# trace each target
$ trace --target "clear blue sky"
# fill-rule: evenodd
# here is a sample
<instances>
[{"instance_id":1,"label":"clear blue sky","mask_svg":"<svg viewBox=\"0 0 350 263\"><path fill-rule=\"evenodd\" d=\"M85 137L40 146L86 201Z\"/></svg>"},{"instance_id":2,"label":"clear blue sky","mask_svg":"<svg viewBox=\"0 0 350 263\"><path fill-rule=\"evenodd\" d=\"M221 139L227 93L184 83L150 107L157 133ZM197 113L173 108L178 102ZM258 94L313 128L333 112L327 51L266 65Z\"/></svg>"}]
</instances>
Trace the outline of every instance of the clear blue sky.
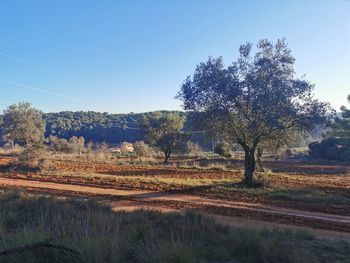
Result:
<instances>
[{"instance_id":1,"label":"clear blue sky","mask_svg":"<svg viewBox=\"0 0 350 263\"><path fill-rule=\"evenodd\" d=\"M316 85L315 97L328 101L337 109L342 105L346 105L346 97L350 92L350 1L342 0L241 1L227 0L182 0L124 0L0 0L0 111L13 102L28 101L45 112L67 110L91 110L117 113L138 112L166 109L180 109L180 101L173 99L186 75L192 74L196 65L210 56L223 56L227 65L236 58L239 45L248 41L255 42L263 38L274 39L285 36L296 58L296 71L299 76L306 74L306 78Z\"/></svg>"}]
</instances>

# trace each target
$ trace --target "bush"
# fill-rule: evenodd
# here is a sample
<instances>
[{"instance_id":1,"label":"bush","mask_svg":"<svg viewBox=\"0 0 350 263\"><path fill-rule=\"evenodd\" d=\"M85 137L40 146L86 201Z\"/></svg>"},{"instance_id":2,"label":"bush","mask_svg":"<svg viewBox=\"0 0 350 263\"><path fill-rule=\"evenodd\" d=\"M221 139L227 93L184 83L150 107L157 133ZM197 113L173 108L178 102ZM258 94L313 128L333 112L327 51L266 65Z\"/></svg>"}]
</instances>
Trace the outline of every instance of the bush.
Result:
<instances>
[{"instance_id":1,"label":"bush","mask_svg":"<svg viewBox=\"0 0 350 263\"><path fill-rule=\"evenodd\" d=\"M96 161L104 161L108 160L112 158L112 155L109 149L109 147L107 143L105 142L101 142L103 143L96 143L92 148L92 152L90 149L90 153L89 158Z\"/></svg>"},{"instance_id":2,"label":"bush","mask_svg":"<svg viewBox=\"0 0 350 263\"><path fill-rule=\"evenodd\" d=\"M215 146L214 153L218 154L224 157L232 157L230 145L228 143L224 142L221 142L219 143Z\"/></svg>"},{"instance_id":3,"label":"bush","mask_svg":"<svg viewBox=\"0 0 350 263\"><path fill-rule=\"evenodd\" d=\"M60 138L56 136L50 136L49 138L49 142L51 149L57 152L68 153L77 153L81 154L84 149L84 138L82 137L78 137L74 136L69 139L69 141L63 138Z\"/></svg>"},{"instance_id":4,"label":"bush","mask_svg":"<svg viewBox=\"0 0 350 263\"><path fill-rule=\"evenodd\" d=\"M66 139L57 137L58 136L50 136L49 139L49 143L50 147L53 151L65 153L72 153L74 150L71 146Z\"/></svg>"},{"instance_id":5,"label":"bush","mask_svg":"<svg viewBox=\"0 0 350 263\"><path fill-rule=\"evenodd\" d=\"M134 152L135 152L137 156L146 157L151 157L153 154L153 149L147 144L143 141L137 141L133 143Z\"/></svg>"},{"instance_id":6,"label":"bush","mask_svg":"<svg viewBox=\"0 0 350 263\"><path fill-rule=\"evenodd\" d=\"M328 138L330 139L326 139L321 142L315 142L310 144L309 147L309 155L314 158L321 159L339 161L350 161L350 139L338 138Z\"/></svg>"},{"instance_id":7,"label":"bush","mask_svg":"<svg viewBox=\"0 0 350 263\"><path fill-rule=\"evenodd\" d=\"M49 154L46 147L44 145L40 144L36 144L26 148L18 155L17 160L13 162L11 166L16 169L19 170L49 170L51 167L52 163L51 161L48 157Z\"/></svg>"},{"instance_id":8,"label":"bush","mask_svg":"<svg viewBox=\"0 0 350 263\"><path fill-rule=\"evenodd\" d=\"M194 143L191 141L187 141L186 147L187 149L187 153L188 155L197 156L195 157L203 155L203 151L199 144L198 143Z\"/></svg>"}]
</instances>

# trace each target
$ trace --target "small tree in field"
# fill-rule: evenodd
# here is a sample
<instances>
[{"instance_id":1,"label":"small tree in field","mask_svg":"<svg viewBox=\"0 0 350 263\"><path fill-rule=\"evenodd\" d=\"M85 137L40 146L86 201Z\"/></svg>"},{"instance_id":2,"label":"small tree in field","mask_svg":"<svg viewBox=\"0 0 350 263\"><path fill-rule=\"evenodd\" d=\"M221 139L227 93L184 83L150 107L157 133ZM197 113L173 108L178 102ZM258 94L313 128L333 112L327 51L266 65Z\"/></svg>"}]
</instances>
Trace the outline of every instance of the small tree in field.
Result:
<instances>
[{"instance_id":1,"label":"small tree in field","mask_svg":"<svg viewBox=\"0 0 350 263\"><path fill-rule=\"evenodd\" d=\"M314 86L305 80L296 78L293 67L295 61L284 39L273 43L267 40L261 40L257 46L257 51L253 56L252 51L253 44L249 43L242 45L239 50L240 55L236 62L227 67L224 66L222 58L209 58L207 62L198 64L192 77L187 77L182 86L178 96L182 100L185 109L200 112L201 126L209 133L224 139L229 142L240 144L245 151L245 182L249 184L253 183L253 176L255 168L255 153L259 145L262 145L273 138L285 137L291 130L306 130L317 124L323 124L328 121L331 110L329 104L320 102L314 99L312 93Z\"/></svg>"},{"instance_id":2,"label":"small tree in field","mask_svg":"<svg viewBox=\"0 0 350 263\"><path fill-rule=\"evenodd\" d=\"M141 125L145 133L145 139L151 144L157 147L159 147L164 154L164 159L163 163L166 164L174 150L179 146L181 142L188 137L182 131L184 124L185 118L181 117L178 113L162 113L156 112L151 115L146 117L142 120Z\"/></svg>"},{"instance_id":3,"label":"small tree in field","mask_svg":"<svg viewBox=\"0 0 350 263\"><path fill-rule=\"evenodd\" d=\"M3 125L4 135L5 139L13 144L16 141L22 143L26 146L30 146L31 144L43 142L44 138L45 127L45 123L42 116L42 112L37 109L33 107L28 103L21 102L21 103L11 105L4 111L3 120L2 127Z\"/></svg>"}]
</instances>

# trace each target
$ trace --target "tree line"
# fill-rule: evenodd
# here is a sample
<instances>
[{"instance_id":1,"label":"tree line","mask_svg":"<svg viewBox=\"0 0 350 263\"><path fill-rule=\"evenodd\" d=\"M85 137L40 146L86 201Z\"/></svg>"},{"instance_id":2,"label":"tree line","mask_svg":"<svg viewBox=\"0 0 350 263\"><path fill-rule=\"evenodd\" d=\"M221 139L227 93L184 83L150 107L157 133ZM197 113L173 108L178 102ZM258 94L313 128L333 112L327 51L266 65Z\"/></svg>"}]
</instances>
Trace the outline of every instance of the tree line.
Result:
<instances>
[{"instance_id":1,"label":"tree line","mask_svg":"<svg viewBox=\"0 0 350 263\"><path fill-rule=\"evenodd\" d=\"M69 111L54 113L43 113L39 110L34 109L30 111L31 105L27 103L21 103L17 105L11 105L0 117L0 124L4 123L0 128L1 135L0 140L0 144L11 143L25 144L25 138L15 139L17 138L6 137L4 128L4 124L7 128L16 126L17 121L9 116L19 111L23 111L23 118L31 119L31 114L38 114L42 116L39 122L43 121L45 126L44 133L44 137L56 136L68 140L74 136L79 137L84 137L86 142L107 143L110 145L115 145L125 141L132 142L144 140L145 132L141 125L142 120L150 116L172 114L177 114L184 119L183 129L188 132L192 129L191 121L194 117L194 113L189 113L178 111L162 111L142 113L116 114L112 114L89 111L88 112L78 111L75 112ZM205 148L209 148L209 139L197 132L192 134L191 139ZM14 131L11 135L16 137ZM32 130L28 126L26 130Z\"/></svg>"},{"instance_id":2,"label":"tree line","mask_svg":"<svg viewBox=\"0 0 350 263\"><path fill-rule=\"evenodd\" d=\"M196 147L188 143L190 141L204 145L208 144L208 139L204 137L201 133L191 132L190 127L191 114L177 111L163 111L135 114L113 114L90 112L65 112L44 114L29 103L21 102L21 103L10 105L4 112L1 122L1 128L3 144L7 144L12 147L16 145L27 147L40 144L45 144L50 146L53 151L68 153L78 152L80 155L86 143L88 149L112 146L124 142L136 142L136 147L146 149L143 140L164 153L164 163L167 163L171 154L177 152L187 152L186 148Z\"/></svg>"}]
</instances>

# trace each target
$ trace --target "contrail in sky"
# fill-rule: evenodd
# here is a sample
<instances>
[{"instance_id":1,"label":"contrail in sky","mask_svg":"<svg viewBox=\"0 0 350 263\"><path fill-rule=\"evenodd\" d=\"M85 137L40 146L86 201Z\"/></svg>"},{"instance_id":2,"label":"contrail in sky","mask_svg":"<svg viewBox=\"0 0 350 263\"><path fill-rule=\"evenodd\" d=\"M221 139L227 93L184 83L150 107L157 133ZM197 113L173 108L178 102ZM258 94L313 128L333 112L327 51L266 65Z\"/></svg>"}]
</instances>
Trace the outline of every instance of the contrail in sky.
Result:
<instances>
[{"instance_id":1,"label":"contrail in sky","mask_svg":"<svg viewBox=\"0 0 350 263\"><path fill-rule=\"evenodd\" d=\"M44 66L32 63L33 62L28 62L28 61L21 58L10 55L7 54L1 51L0 52L0 56L7 59L11 60L20 64L27 65L33 68L40 69L38 70L43 70L50 74L55 75L57 76L55 77L66 77L61 74L60 74L55 71L51 70L48 68ZM69 77L72 79L78 80L75 78Z\"/></svg>"},{"instance_id":2,"label":"contrail in sky","mask_svg":"<svg viewBox=\"0 0 350 263\"><path fill-rule=\"evenodd\" d=\"M78 98L76 98L57 93L42 89L33 87L31 86L16 82L9 80L5 80L7 79L0 78L0 80L1 82L17 86L17 87L21 87L27 89L32 90L43 93L58 97L71 100L80 102L84 102L84 101Z\"/></svg>"},{"instance_id":3,"label":"contrail in sky","mask_svg":"<svg viewBox=\"0 0 350 263\"><path fill-rule=\"evenodd\" d=\"M13 85L27 89L35 91L54 96L74 101L82 103L87 103L92 104L92 103L89 102L81 99L59 93L49 91L44 89L38 88L24 84L9 80L1 78L0 79L1 82ZM33 67L35 67L39 69L47 71L49 73L58 75L57 74L45 67L37 65L34 64L24 60L24 59L5 54L5 53L0 51L0 56L10 59L17 62L18 63L24 63ZM93 106L94 105L108 109L112 111L116 110L106 105L93 103Z\"/></svg>"},{"instance_id":4,"label":"contrail in sky","mask_svg":"<svg viewBox=\"0 0 350 263\"><path fill-rule=\"evenodd\" d=\"M87 101L77 98L73 97L58 93L52 92L47 90L34 87L24 84L9 80L1 78L0 77L0 82L1 82L19 87L38 92L62 98L82 103L87 103L92 104ZM93 103L94 105L106 108L106 109L115 110L105 105Z\"/></svg>"}]
</instances>

